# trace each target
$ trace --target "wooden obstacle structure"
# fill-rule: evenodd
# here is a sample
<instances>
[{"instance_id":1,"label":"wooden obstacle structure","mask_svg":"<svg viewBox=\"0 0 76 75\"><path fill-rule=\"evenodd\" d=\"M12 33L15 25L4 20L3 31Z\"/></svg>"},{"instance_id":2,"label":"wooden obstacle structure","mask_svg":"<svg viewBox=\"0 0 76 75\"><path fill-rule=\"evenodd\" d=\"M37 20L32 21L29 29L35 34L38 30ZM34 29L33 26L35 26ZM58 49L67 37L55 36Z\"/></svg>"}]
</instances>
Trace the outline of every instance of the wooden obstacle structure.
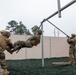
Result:
<instances>
[{"instance_id":1,"label":"wooden obstacle structure","mask_svg":"<svg viewBox=\"0 0 76 75\"><path fill-rule=\"evenodd\" d=\"M72 65L68 62L54 62L51 64L56 65Z\"/></svg>"}]
</instances>

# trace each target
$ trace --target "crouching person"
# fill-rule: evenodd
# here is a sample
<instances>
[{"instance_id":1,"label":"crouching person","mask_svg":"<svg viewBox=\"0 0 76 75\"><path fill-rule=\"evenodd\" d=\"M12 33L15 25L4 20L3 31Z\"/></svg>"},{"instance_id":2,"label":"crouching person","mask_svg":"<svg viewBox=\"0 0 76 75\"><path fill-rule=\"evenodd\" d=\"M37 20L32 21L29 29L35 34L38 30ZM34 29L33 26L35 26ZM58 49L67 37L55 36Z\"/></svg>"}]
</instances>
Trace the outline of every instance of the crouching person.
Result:
<instances>
[{"instance_id":1,"label":"crouching person","mask_svg":"<svg viewBox=\"0 0 76 75\"><path fill-rule=\"evenodd\" d=\"M10 41L9 36L10 38L10 33L7 31L0 31L1 35L0 36L0 63L1 67L3 70L3 75L5 75L9 74L9 71L7 69L6 60L5 59L5 55L4 51L7 50L11 55L12 53L11 48L13 48L13 45Z\"/></svg>"}]
</instances>

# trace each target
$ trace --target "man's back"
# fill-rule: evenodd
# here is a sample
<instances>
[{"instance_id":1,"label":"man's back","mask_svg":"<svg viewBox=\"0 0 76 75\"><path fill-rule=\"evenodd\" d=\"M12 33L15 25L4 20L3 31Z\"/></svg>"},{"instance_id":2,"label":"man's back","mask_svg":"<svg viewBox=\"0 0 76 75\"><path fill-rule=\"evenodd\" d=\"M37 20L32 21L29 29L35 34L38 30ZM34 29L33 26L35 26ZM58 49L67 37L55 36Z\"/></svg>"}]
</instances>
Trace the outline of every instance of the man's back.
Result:
<instances>
[{"instance_id":1,"label":"man's back","mask_svg":"<svg viewBox=\"0 0 76 75\"><path fill-rule=\"evenodd\" d=\"M4 50L7 46L7 42L9 41L7 37L0 35L0 48L1 46Z\"/></svg>"}]
</instances>

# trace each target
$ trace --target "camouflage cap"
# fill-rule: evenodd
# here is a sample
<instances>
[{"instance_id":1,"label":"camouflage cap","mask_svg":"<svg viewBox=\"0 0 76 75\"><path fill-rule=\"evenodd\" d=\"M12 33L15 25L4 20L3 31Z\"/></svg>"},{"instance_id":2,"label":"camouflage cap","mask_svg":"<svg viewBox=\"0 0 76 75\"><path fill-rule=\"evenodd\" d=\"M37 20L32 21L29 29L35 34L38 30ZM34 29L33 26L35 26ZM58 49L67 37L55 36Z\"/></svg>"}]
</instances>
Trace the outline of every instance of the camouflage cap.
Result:
<instances>
[{"instance_id":1,"label":"camouflage cap","mask_svg":"<svg viewBox=\"0 0 76 75\"><path fill-rule=\"evenodd\" d=\"M76 34L71 34L71 37L75 37L76 35Z\"/></svg>"},{"instance_id":2,"label":"camouflage cap","mask_svg":"<svg viewBox=\"0 0 76 75\"><path fill-rule=\"evenodd\" d=\"M2 30L0 31L1 35L8 37L10 37L11 34L9 34L11 33L5 30Z\"/></svg>"},{"instance_id":3,"label":"camouflage cap","mask_svg":"<svg viewBox=\"0 0 76 75\"><path fill-rule=\"evenodd\" d=\"M71 34L72 36L76 36L76 34Z\"/></svg>"},{"instance_id":4,"label":"camouflage cap","mask_svg":"<svg viewBox=\"0 0 76 75\"><path fill-rule=\"evenodd\" d=\"M38 29L40 28L36 25L35 26L31 28L34 33L37 29Z\"/></svg>"}]
</instances>

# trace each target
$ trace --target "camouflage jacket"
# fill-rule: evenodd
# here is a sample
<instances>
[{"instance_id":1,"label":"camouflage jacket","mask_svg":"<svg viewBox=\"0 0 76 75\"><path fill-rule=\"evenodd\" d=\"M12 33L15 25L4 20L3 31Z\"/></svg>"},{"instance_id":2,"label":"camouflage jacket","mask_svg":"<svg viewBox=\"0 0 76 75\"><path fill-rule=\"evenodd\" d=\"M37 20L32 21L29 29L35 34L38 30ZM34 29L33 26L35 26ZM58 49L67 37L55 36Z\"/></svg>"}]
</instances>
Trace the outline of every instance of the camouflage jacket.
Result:
<instances>
[{"instance_id":1,"label":"camouflage jacket","mask_svg":"<svg viewBox=\"0 0 76 75\"><path fill-rule=\"evenodd\" d=\"M76 44L76 37L71 39L69 37L67 40L68 44L75 46Z\"/></svg>"},{"instance_id":2,"label":"camouflage jacket","mask_svg":"<svg viewBox=\"0 0 76 75\"><path fill-rule=\"evenodd\" d=\"M2 47L4 51L6 48L8 51L8 48L12 48L13 46L11 42L10 43L10 39L4 36L0 35L0 47Z\"/></svg>"},{"instance_id":3,"label":"camouflage jacket","mask_svg":"<svg viewBox=\"0 0 76 75\"><path fill-rule=\"evenodd\" d=\"M37 46L40 42L40 37L38 36L33 36L29 38L27 38L29 39L25 41L28 42L29 41L33 46Z\"/></svg>"}]
</instances>

